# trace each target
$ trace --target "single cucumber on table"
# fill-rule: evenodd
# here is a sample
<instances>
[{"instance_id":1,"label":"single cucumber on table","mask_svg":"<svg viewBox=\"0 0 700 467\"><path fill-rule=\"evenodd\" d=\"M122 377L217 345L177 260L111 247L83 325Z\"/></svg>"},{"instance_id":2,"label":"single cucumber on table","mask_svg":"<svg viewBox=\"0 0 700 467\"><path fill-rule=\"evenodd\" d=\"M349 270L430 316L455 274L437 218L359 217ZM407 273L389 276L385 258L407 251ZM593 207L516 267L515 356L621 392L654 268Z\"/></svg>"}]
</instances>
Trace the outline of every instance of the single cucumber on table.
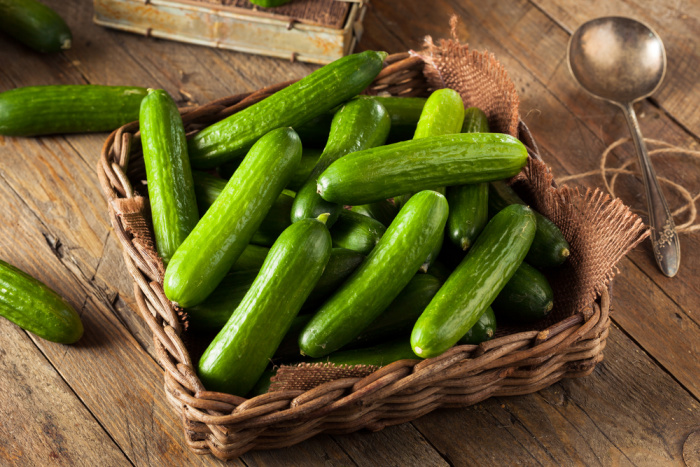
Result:
<instances>
[{"instance_id":1,"label":"single cucumber on table","mask_svg":"<svg viewBox=\"0 0 700 467\"><path fill-rule=\"evenodd\" d=\"M225 276L217 288L202 303L186 309L190 324L196 329L214 330L219 331L226 323L233 312L238 306L250 288L259 271L266 257L264 255L259 265L254 268L242 270L234 270ZM331 294L352 272L364 260L364 255L340 248L333 248L327 264L319 280L314 287L306 301L304 307L313 303L317 304ZM299 355L298 346L295 338L296 354Z\"/></svg>"},{"instance_id":2,"label":"single cucumber on table","mask_svg":"<svg viewBox=\"0 0 700 467\"><path fill-rule=\"evenodd\" d=\"M351 205L364 204L394 197L407 192L429 189L440 186L458 185L504 179L516 175L526 163L528 157L526 147L518 140L510 135L491 133L467 133L423 138L360 151L348 155L331 164L318 178L317 190L326 201Z\"/></svg>"},{"instance_id":3,"label":"single cucumber on table","mask_svg":"<svg viewBox=\"0 0 700 467\"><path fill-rule=\"evenodd\" d=\"M0 260L0 315L16 324L23 329L31 332L44 339L54 342L68 344L78 341L83 333L83 327L80 317L70 304L46 285L12 265Z\"/></svg>"},{"instance_id":4,"label":"single cucumber on table","mask_svg":"<svg viewBox=\"0 0 700 467\"><path fill-rule=\"evenodd\" d=\"M390 119L385 109L373 99L354 99L342 106L335 114L331 127L331 132L326 146L319 160L304 184L299 190L293 204L291 218L293 222L306 218L313 218L323 213L329 213L328 226L332 227L344 207L340 204L326 202L316 191L316 179L329 165L347 154L381 145L385 142L390 126Z\"/></svg>"},{"instance_id":5,"label":"single cucumber on table","mask_svg":"<svg viewBox=\"0 0 700 467\"><path fill-rule=\"evenodd\" d=\"M550 220L538 212L534 211L537 222L537 228L535 238L526 259L529 264L538 267L552 267L560 265L570 256L570 246L557 226ZM514 190L503 181L495 181L489 184L489 213L494 214L509 205L518 204L525 205L524 201L516 194Z\"/></svg>"},{"instance_id":6,"label":"single cucumber on table","mask_svg":"<svg viewBox=\"0 0 700 467\"><path fill-rule=\"evenodd\" d=\"M262 222L265 216L288 182L301 156L301 143L295 132L288 128L279 128L263 136L251 149L241 165L228 182L224 190L174 254L166 270L164 280L164 290L167 298L185 308L201 303L215 289L237 260Z\"/></svg>"},{"instance_id":7,"label":"single cucumber on table","mask_svg":"<svg viewBox=\"0 0 700 467\"><path fill-rule=\"evenodd\" d=\"M524 324L535 322L547 316L553 308L553 292L551 287L544 275L524 261L498 295L491 305L498 316L509 322Z\"/></svg>"},{"instance_id":8,"label":"single cucumber on table","mask_svg":"<svg viewBox=\"0 0 700 467\"><path fill-rule=\"evenodd\" d=\"M478 320L463 337L459 339L458 344L462 345L463 344L477 345L493 338L495 334L497 325L496 317L492 307L488 307Z\"/></svg>"},{"instance_id":9,"label":"single cucumber on table","mask_svg":"<svg viewBox=\"0 0 700 467\"><path fill-rule=\"evenodd\" d=\"M157 251L166 265L175 252L196 225L199 217L192 176L188 158L185 132L181 117L172 98L164 90L149 90L148 95L142 100L139 120L144 162L146 170L149 198Z\"/></svg>"},{"instance_id":10,"label":"single cucumber on table","mask_svg":"<svg viewBox=\"0 0 700 467\"><path fill-rule=\"evenodd\" d=\"M399 209L395 204L388 200L382 200L377 202L368 204L352 206L350 210L353 212L372 218L380 222L385 226L389 226L398 213Z\"/></svg>"},{"instance_id":11,"label":"single cucumber on table","mask_svg":"<svg viewBox=\"0 0 700 467\"><path fill-rule=\"evenodd\" d=\"M0 31L4 32L34 50L45 53L54 53L71 48L72 43L72 34L64 20L53 10L39 1L33 0L0 0Z\"/></svg>"},{"instance_id":12,"label":"single cucumber on table","mask_svg":"<svg viewBox=\"0 0 700 467\"><path fill-rule=\"evenodd\" d=\"M483 183L447 187L446 195L450 209L447 225L447 234L452 243L466 251L474 242L488 221L488 183ZM465 116L462 133L489 133L488 121L484 112L474 106L465 110Z\"/></svg>"},{"instance_id":13,"label":"single cucumber on table","mask_svg":"<svg viewBox=\"0 0 700 467\"><path fill-rule=\"evenodd\" d=\"M411 337L411 344L416 354L423 358L428 358L438 356L458 342L478 320L512 276L525 257L534 237L536 225L534 214L528 206L513 205L505 208L491 219L463 260L438 292L415 324Z\"/></svg>"},{"instance_id":14,"label":"single cucumber on table","mask_svg":"<svg viewBox=\"0 0 700 467\"><path fill-rule=\"evenodd\" d=\"M445 197L434 191L425 191L417 194L403 207L382 238L366 259L336 293L323 304L301 334L299 341L300 350L306 355L316 357L327 355L353 340L391 303L416 273L428 254L442 235L447 217L448 207Z\"/></svg>"},{"instance_id":15,"label":"single cucumber on table","mask_svg":"<svg viewBox=\"0 0 700 467\"><path fill-rule=\"evenodd\" d=\"M387 54L384 52L366 51L341 58L319 69L308 76L235 114L200 131L189 142L189 152L192 166L198 168L213 168L227 161L242 157L257 140L270 131L278 128L298 125L315 117L333 108L358 94L367 87L381 70Z\"/></svg>"},{"instance_id":16,"label":"single cucumber on table","mask_svg":"<svg viewBox=\"0 0 700 467\"><path fill-rule=\"evenodd\" d=\"M322 215L321 220L309 219L293 224L283 232L273 246L264 264L249 290L224 327L214 339L201 357L198 369L199 376L207 389L243 396L251 389L260 377L293 321L302 305L318 281L331 254L331 237L324 223L326 215Z\"/></svg>"},{"instance_id":17,"label":"single cucumber on table","mask_svg":"<svg viewBox=\"0 0 700 467\"><path fill-rule=\"evenodd\" d=\"M373 249L380 240L387 229L383 224L372 218L344 209L343 208L337 221L330 230L334 247L339 247L358 252L366 255Z\"/></svg>"},{"instance_id":18,"label":"single cucumber on table","mask_svg":"<svg viewBox=\"0 0 700 467\"><path fill-rule=\"evenodd\" d=\"M17 88L0 93L0 135L19 136L32 136L52 134L112 131L125 124L139 119L139 112L142 99L147 95L147 89L138 87L90 85L49 85Z\"/></svg>"}]
</instances>

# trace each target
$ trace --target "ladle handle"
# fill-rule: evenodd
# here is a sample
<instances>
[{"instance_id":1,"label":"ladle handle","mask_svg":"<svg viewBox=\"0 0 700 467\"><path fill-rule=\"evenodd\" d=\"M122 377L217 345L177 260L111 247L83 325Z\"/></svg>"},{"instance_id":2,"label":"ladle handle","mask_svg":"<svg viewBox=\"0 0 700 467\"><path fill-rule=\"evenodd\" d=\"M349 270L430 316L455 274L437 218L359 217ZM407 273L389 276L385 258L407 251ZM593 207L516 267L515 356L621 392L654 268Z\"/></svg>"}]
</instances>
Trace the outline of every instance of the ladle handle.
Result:
<instances>
[{"instance_id":1,"label":"ladle handle","mask_svg":"<svg viewBox=\"0 0 700 467\"><path fill-rule=\"evenodd\" d=\"M651 241L657 263L662 272L668 277L672 277L677 273L680 263L680 245L674 222L666 201L660 189L659 183L649 157L632 103L622 105L631 133L633 141L638 155L645 188L651 229Z\"/></svg>"}]
</instances>

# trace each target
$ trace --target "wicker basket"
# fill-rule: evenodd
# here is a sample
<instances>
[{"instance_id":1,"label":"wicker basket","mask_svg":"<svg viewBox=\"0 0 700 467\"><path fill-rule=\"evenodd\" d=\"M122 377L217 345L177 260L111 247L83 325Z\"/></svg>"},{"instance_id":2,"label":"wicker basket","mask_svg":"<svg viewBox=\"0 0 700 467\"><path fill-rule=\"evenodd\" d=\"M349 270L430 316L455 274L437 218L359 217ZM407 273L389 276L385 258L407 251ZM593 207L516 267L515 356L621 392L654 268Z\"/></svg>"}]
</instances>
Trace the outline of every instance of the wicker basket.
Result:
<instances>
[{"instance_id":1,"label":"wicker basket","mask_svg":"<svg viewBox=\"0 0 700 467\"><path fill-rule=\"evenodd\" d=\"M252 449L271 449L293 445L320 433L348 433L364 428L375 430L412 420L440 407L468 406L494 396L522 395L538 391L562 379L587 376L602 359L609 328L610 295L607 287L598 290L596 300L584 309L570 315L542 330L532 329L501 336L477 346L465 345L455 347L438 357L425 360L403 360L388 365L364 377L348 377L325 383L310 390L279 390L250 399L206 390L198 378L190 354L181 337L183 331L177 312L162 291L163 264L154 252L147 204L135 192L132 181L145 179L138 141L138 122L133 122L113 132L105 142L98 168L99 178L108 201L111 223L123 247L125 263L135 282L134 291L140 314L153 332L156 354L165 374L165 394L175 411L181 416L187 443L195 453L210 454L222 459L235 458ZM370 93L384 92L393 95L427 95L428 85L422 71L423 59L407 54L389 56L385 68L369 89ZM283 83L254 92L221 99L197 108L182 110L183 120L190 133L241 110L291 83ZM521 121L518 134L535 158L539 157L532 137Z\"/></svg>"}]
</instances>

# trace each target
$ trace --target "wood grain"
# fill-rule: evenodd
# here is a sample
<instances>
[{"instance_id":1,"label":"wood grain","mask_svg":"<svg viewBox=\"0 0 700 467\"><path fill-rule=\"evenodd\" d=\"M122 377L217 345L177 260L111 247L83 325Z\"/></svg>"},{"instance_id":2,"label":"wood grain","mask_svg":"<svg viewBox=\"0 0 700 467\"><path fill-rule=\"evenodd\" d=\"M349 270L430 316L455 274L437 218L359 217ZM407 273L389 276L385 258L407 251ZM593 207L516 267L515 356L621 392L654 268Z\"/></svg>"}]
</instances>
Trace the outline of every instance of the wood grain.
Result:
<instances>
[{"instance_id":1,"label":"wood grain","mask_svg":"<svg viewBox=\"0 0 700 467\"><path fill-rule=\"evenodd\" d=\"M74 393L34 344L27 334L9 321L2 319L0 323L0 339L5 343L11 343L0 348L0 391L3 395L0 399L0 465L91 465L112 466L131 465L128 460ZM59 351L65 346L53 344Z\"/></svg>"}]
</instances>

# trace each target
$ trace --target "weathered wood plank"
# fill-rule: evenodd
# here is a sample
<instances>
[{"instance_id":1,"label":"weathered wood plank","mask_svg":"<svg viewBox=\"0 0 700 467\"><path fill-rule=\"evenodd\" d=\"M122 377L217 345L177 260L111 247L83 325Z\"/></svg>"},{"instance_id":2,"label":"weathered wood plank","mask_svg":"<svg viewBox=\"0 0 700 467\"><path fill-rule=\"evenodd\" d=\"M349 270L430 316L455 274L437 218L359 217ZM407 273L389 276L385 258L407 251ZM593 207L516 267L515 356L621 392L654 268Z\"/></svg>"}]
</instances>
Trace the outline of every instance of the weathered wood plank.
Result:
<instances>
[{"instance_id":1,"label":"weathered wood plank","mask_svg":"<svg viewBox=\"0 0 700 467\"><path fill-rule=\"evenodd\" d=\"M0 391L3 395L0 400L0 465L91 465L112 466L131 465L126 457L33 343L26 333L5 319L0 319L0 338L4 344L0 349ZM46 343L63 352L64 346Z\"/></svg>"},{"instance_id":2,"label":"weathered wood plank","mask_svg":"<svg viewBox=\"0 0 700 467\"><path fill-rule=\"evenodd\" d=\"M610 142L627 135L622 116L611 106L606 106L578 89L569 75L565 65L567 33L555 25L539 10L527 2L494 1L486 8L463 2L437 1L430 10L414 3L397 10L383 4L373 4L373 16L368 21L387 24L392 21L405 26L395 32L396 39L387 41L393 49L428 34L437 39L446 35L444 27L452 13L460 15L458 34L472 43L472 47L492 51L508 70L518 89L521 99L521 113L541 146L544 159L552 166L555 175L564 175L589 171L598 167L598 157ZM651 301L638 302L635 297L617 294L616 303L637 303L632 307L619 306L617 318L646 324L635 328L635 339L699 397L700 389L697 377L698 364L687 351L700 347L700 329L697 325L697 298L700 294L700 238L696 235L682 236L683 265L676 278L668 279L658 273L652 257L647 257L642 249L630 256L640 269L630 268L626 270L631 276L618 278L635 284L650 277L660 294L671 298L669 307L658 307ZM647 136L683 145L693 144L693 139L666 116L652 110L649 103L642 103L642 125ZM676 345L659 349L659 337L652 329L673 329L677 313L690 324L679 329ZM641 194L635 180L627 178L619 180L623 192ZM673 162L661 159L656 165L660 173L674 173ZM583 179L586 186L596 186L598 179ZM361 46L371 48L380 46L370 39ZM686 174L686 182L694 182L698 175ZM627 151L621 151L621 157L635 157Z\"/></svg>"},{"instance_id":3,"label":"weathered wood plank","mask_svg":"<svg viewBox=\"0 0 700 467\"><path fill-rule=\"evenodd\" d=\"M463 410L440 410L412 422L453 465L476 465L489 463L503 465L683 465L683 445L688 437L699 430L700 404L657 365L614 325L605 350L605 359L589 377L563 381L533 395L492 399Z\"/></svg>"},{"instance_id":4,"label":"weathered wood plank","mask_svg":"<svg viewBox=\"0 0 700 467\"><path fill-rule=\"evenodd\" d=\"M700 51L695 47L692 39L700 28L700 3L691 1L681 2L649 2L642 0L620 1L606 1L602 0L583 2L568 0L531 0L552 19L572 33L583 22L597 17L608 16L627 16L645 22L657 31L663 41L667 56L668 68L663 84L653 97L671 115L696 135L700 135L700 116L697 111L698 99L700 95Z\"/></svg>"}]
</instances>

